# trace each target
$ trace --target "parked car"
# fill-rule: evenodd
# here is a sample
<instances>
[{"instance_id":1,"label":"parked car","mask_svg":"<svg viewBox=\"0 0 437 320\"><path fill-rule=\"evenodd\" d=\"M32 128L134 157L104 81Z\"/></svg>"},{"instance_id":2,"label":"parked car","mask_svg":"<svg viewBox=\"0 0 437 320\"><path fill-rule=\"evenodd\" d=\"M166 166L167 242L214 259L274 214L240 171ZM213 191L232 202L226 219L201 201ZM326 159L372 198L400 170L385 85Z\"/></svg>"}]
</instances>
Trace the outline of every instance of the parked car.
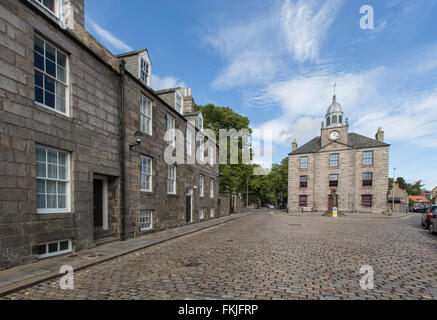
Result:
<instances>
[{"instance_id":1,"label":"parked car","mask_svg":"<svg viewBox=\"0 0 437 320\"><path fill-rule=\"evenodd\" d=\"M270 204L269 205L268 203L267 208L272 209L276 208L275 207L274 205Z\"/></svg>"},{"instance_id":2,"label":"parked car","mask_svg":"<svg viewBox=\"0 0 437 320\"><path fill-rule=\"evenodd\" d=\"M414 208L413 207L413 212L420 213L428 213L429 211L430 206L428 205L420 205L422 206L418 206Z\"/></svg>"},{"instance_id":3,"label":"parked car","mask_svg":"<svg viewBox=\"0 0 437 320\"><path fill-rule=\"evenodd\" d=\"M431 234L437 232L437 205L432 205L427 212L422 215L422 226L426 229L428 229Z\"/></svg>"}]
</instances>

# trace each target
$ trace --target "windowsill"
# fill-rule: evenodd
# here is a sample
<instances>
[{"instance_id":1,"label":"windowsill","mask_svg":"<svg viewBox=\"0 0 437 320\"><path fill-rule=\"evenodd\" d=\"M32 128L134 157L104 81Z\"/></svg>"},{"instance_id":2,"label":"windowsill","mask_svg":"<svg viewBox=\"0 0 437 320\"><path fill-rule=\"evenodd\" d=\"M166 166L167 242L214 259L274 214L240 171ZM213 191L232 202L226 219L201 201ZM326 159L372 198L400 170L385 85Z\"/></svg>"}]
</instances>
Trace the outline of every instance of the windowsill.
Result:
<instances>
[{"instance_id":1,"label":"windowsill","mask_svg":"<svg viewBox=\"0 0 437 320\"><path fill-rule=\"evenodd\" d=\"M140 190L140 193L147 194L151 194L156 193L152 190Z\"/></svg>"},{"instance_id":2,"label":"windowsill","mask_svg":"<svg viewBox=\"0 0 437 320\"><path fill-rule=\"evenodd\" d=\"M69 120L73 119L66 113L64 113L53 108L47 106L36 101L34 101L34 103L38 110L43 111L48 111L54 114L63 116L64 117Z\"/></svg>"},{"instance_id":3,"label":"windowsill","mask_svg":"<svg viewBox=\"0 0 437 320\"><path fill-rule=\"evenodd\" d=\"M28 2L48 16L51 19L61 26L63 29L64 27L63 22L59 16L58 16L53 12L50 9L46 8L41 4L36 1L32 0L28 0Z\"/></svg>"},{"instance_id":4,"label":"windowsill","mask_svg":"<svg viewBox=\"0 0 437 320\"><path fill-rule=\"evenodd\" d=\"M374 166L374 164L362 164L362 167L365 168L369 168Z\"/></svg>"},{"instance_id":5,"label":"windowsill","mask_svg":"<svg viewBox=\"0 0 437 320\"><path fill-rule=\"evenodd\" d=\"M49 254L45 254L45 255L38 256L38 260L42 260L55 257L61 256L69 254L70 254L74 251L71 249L69 250L64 251L60 252L57 252Z\"/></svg>"},{"instance_id":6,"label":"windowsill","mask_svg":"<svg viewBox=\"0 0 437 320\"><path fill-rule=\"evenodd\" d=\"M153 231L153 227L145 229L140 229L140 232L148 232Z\"/></svg>"},{"instance_id":7,"label":"windowsill","mask_svg":"<svg viewBox=\"0 0 437 320\"><path fill-rule=\"evenodd\" d=\"M331 166L328 168L333 169L338 169L341 167L337 166Z\"/></svg>"},{"instance_id":8,"label":"windowsill","mask_svg":"<svg viewBox=\"0 0 437 320\"><path fill-rule=\"evenodd\" d=\"M37 215L42 217L50 215L50 216L55 215L70 215L72 214L71 210L67 210L69 211L37 211Z\"/></svg>"}]
</instances>

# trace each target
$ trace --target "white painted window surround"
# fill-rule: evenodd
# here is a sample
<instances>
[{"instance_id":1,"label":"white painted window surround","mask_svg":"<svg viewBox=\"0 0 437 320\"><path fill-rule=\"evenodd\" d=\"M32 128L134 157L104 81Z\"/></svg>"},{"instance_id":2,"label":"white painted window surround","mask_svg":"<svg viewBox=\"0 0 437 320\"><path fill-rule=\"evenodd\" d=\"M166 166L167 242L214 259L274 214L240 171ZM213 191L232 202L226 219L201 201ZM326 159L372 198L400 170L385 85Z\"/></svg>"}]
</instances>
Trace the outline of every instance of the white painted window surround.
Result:
<instances>
[{"instance_id":1,"label":"white painted window surround","mask_svg":"<svg viewBox=\"0 0 437 320\"><path fill-rule=\"evenodd\" d=\"M60 255L73 252L72 251L72 241L73 240L69 239L67 240L55 241L38 245L37 248L38 259L42 259Z\"/></svg>"},{"instance_id":2,"label":"white painted window surround","mask_svg":"<svg viewBox=\"0 0 437 320\"><path fill-rule=\"evenodd\" d=\"M42 146L37 146L36 151L37 201L37 214L66 213L70 212L71 205L70 188L70 154L59 150Z\"/></svg>"},{"instance_id":3,"label":"white painted window surround","mask_svg":"<svg viewBox=\"0 0 437 320\"><path fill-rule=\"evenodd\" d=\"M153 229L153 212L151 211L145 211L140 214L140 231L145 231Z\"/></svg>"}]
</instances>

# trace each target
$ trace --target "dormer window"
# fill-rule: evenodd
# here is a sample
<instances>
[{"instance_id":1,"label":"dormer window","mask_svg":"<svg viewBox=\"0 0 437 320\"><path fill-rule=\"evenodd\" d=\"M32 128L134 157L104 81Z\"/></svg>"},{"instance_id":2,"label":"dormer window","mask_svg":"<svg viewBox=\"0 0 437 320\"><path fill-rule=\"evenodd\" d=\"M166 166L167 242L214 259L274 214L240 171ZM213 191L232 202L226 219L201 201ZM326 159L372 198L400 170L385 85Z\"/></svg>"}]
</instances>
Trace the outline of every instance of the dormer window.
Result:
<instances>
[{"instance_id":1,"label":"dormer window","mask_svg":"<svg viewBox=\"0 0 437 320\"><path fill-rule=\"evenodd\" d=\"M198 123L198 127L199 131L203 132L203 117L201 113L199 114Z\"/></svg>"},{"instance_id":2,"label":"dormer window","mask_svg":"<svg viewBox=\"0 0 437 320\"><path fill-rule=\"evenodd\" d=\"M181 93L180 90L177 90L175 96L175 107L176 111L182 115L183 115L183 98Z\"/></svg>"},{"instance_id":3,"label":"dormer window","mask_svg":"<svg viewBox=\"0 0 437 320\"><path fill-rule=\"evenodd\" d=\"M141 58L140 67L140 78L145 84L150 85L150 64L143 58Z\"/></svg>"},{"instance_id":4,"label":"dormer window","mask_svg":"<svg viewBox=\"0 0 437 320\"><path fill-rule=\"evenodd\" d=\"M40 7L43 11L47 11L59 18L61 17L62 7L62 1L60 0L33 0L34 3Z\"/></svg>"}]
</instances>

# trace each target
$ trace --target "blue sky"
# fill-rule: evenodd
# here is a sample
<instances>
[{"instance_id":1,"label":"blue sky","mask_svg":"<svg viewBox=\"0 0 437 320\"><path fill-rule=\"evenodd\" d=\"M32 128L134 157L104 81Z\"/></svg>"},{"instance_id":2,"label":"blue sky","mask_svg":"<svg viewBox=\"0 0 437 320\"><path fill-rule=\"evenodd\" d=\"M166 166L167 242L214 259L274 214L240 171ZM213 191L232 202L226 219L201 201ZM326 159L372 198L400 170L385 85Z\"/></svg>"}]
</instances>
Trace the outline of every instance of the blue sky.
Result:
<instances>
[{"instance_id":1,"label":"blue sky","mask_svg":"<svg viewBox=\"0 0 437 320\"><path fill-rule=\"evenodd\" d=\"M350 131L373 137L380 126L384 128L386 142L391 143L390 164L390 177L396 167L396 175L404 177L411 182L422 179L429 189L437 186L437 52L437 0L378 0L304 0L191 0L181 1L165 0L147 1L85 0L87 29L115 54L148 47L153 65L152 87L156 89L181 85L192 89L197 104L213 103L220 106L230 106L238 113L248 116L254 129L272 129L274 138L273 161L280 162L290 151L292 138L296 138L300 146L320 133L320 125L332 98L332 83L337 82L337 98L350 122ZM374 30L360 29L360 7L369 4L374 8Z\"/></svg>"}]
</instances>

